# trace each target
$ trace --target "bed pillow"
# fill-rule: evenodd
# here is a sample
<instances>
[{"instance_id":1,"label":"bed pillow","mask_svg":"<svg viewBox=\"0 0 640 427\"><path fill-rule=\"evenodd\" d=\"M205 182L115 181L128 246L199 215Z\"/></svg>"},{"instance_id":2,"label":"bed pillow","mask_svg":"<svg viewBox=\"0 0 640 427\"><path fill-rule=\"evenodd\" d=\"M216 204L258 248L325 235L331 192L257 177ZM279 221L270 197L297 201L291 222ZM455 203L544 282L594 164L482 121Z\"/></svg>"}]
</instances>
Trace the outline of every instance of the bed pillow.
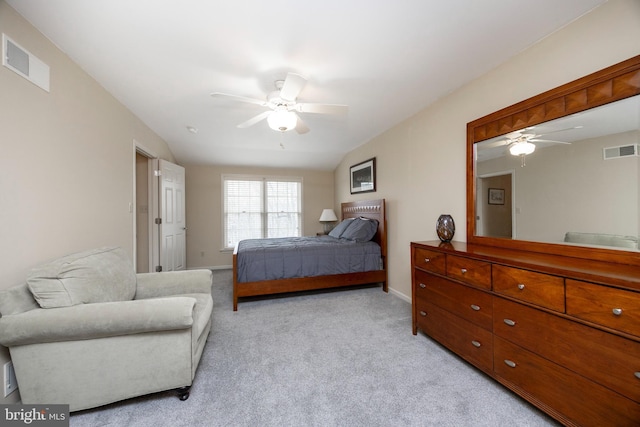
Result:
<instances>
[{"instance_id":1,"label":"bed pillow","mask_svg":"<svg viewBox=\"0 0 640 427\"><path fill-rule=\"evenodd\" d=\"M370 241L375 235L377 231L378 225L378 221L374 219L362 218L362 217L357 219L341 234L341 238L352 240L358 242L363 242Z\"/></svg>"},{"instance_id":2,"label":"bed pillow","mask_svg":"<svg viewBox=\"0 0 640 427\"><path fill-rule=\"evenodd\" d=\"M329 236L337 238L340 238L341 236L348 227L353 223L355 218L348 218L350 219L346 219L341 222L328 233Z\"/></svg>"}]
</instances>

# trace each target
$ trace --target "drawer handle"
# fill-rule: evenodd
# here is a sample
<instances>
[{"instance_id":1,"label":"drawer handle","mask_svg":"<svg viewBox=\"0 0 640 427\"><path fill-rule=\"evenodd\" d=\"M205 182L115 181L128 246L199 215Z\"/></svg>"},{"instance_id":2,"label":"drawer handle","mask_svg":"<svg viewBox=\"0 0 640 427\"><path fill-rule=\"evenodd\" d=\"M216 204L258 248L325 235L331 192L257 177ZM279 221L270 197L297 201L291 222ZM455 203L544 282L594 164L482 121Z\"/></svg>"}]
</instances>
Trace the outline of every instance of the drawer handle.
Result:
<instances>
[{"instance_id":1,"label":"drawer handle","mask_svg":"<svg viewBox=\"0 0 640 427\"><path fill-rule=\"evenodd\" d=\"M634 376L639 379L640 379L640 371L636 372L635 371Z\"/></svg>"},{"instance_id":2,"label":"drawer handle","mask_svg":"<svg viewBox=\"0 0 640 427\"><path fill-rule=\"evenodd\" d=\"M423 283L419 283L419 287L424 289L425 287L426 289L426 285Z\"/></svg>"},{"instance_id":3,"label":"drawer handle","mask_svg":"<svg viewBox=\"0 0 640 427\"><path fill-rule=\"evenodd\" d=\"M614 315L619 316L622 314L623 310L620 308L614 308L612 311Z\"/></svg>"},{"instance_id":4,"label":"drawer handle","mask_svg":"<svg viewBox=\"0 0 640 427\"><path fill-rule=\"evenodd\" d=\"M424 317L425 315L426 317L427 313L423 311L420 311L419 314Z\"/></svg>"},{"instance_id":5,"label":"drawer handle","mask_svg":"<svg viewBox=\"0 0 640 427\"><path fill-rule=\"evenodd\" d=\"M481 343L475 340L474 340L470 343L473 343L471 344L477 348L481 347Z\"/></svg>"},{"instance_id":6,"label":"drawer handle","mask_svg":"<svg viewBox=\"0 0 640 427\"><path fill-rule=\"evenodd\" d=\"M516 363L510 360L506 359L505 358L504 362L506 365L512 368L514 368L516 367Z\"/></svg>"},{"instance_id":7,"label":"drawer handle","mask_svg":"<svg viewBox=\"0 0 640 427\"><path fill-rule=\"evenodd\" d=\"M477 305L473 304L470 306L472 310L477 311L481 310L479 309L481 308Z\"/></svg>"},{"instance_id":8,"label":"drawer handle","mask_svg":"<svg viewBox=\"0 0 640 427\"><path fill-rule=\"evenodd\" d=\"M522 283L520 283L517 285L518 289L523 290L525 287L526 286Z\"/></svg>"},{"instance_id":9,"label":"drawer handle","mask_svg":"<svg viewBox=\"0 0 640 427\"><path fill-rule=\"evenodd\" d=\"M515 326L516 324L516 322L510 319L505 318L504 320L503 318L504 323L508 325L509 326Z\"/></svg>"},{"instance_id":10,"label":"drawer handle","mask_svg":"<svg viewBox=\"0 0 640 427\"><path fill-rule=\"evenodd\" d=\"M467 269L463 268L460 269L462 270L460 270L462 274L463 274L467 273Z\"/></svg>"},{"instance_id":11,"label":"drawer handle","mask_svg":"<svg viewBox=\"0 0 640 427\"><path fill-rule=\"evenodd\" d=\"M425 263L429 263L430 261L430 259L429 258L425 258L424 261Z\"/></svg>"}]
</instances>

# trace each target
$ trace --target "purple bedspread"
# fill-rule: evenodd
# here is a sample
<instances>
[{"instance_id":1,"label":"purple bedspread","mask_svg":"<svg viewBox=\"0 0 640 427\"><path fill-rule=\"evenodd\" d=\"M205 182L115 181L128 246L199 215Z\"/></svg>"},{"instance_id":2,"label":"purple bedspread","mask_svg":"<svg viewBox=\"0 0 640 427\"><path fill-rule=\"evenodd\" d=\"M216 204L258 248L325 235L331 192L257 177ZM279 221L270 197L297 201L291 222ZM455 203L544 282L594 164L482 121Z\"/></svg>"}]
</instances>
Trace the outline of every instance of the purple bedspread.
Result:
<instances>
[{"instance_id":1,"label":"purple bedspread","mask_svg":"<svg viewBox=\"0 0 640 427\"><path fill-rule=\"evenodd\" d=\"M317 237L300 237L241 240L238 245L237 258L238 282L247 282L338 274L380 270L382 266L380 245L372 241L359 243L353 241L326 236Z\"/></svg>"}]
</instances>

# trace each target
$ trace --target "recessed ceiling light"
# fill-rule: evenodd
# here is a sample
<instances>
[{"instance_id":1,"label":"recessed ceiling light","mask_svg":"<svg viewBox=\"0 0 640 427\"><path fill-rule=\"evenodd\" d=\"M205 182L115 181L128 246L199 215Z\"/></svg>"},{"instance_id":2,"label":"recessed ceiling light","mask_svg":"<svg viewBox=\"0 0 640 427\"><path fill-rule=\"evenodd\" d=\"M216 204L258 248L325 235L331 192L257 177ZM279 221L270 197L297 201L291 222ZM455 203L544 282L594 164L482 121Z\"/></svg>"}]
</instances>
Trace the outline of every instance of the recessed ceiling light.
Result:
<instances>
[{"instance_id":1,"label":"recessed ceiling light","mask_svg":"<svg viewBox=\"0 0 640 427\"><path fill-rule=\"evenodd\" d=\"M198 133L198 129L192 126L187 126L186 128L189 132L193 134L197 134Z\"/></svg>"}]
</instances>

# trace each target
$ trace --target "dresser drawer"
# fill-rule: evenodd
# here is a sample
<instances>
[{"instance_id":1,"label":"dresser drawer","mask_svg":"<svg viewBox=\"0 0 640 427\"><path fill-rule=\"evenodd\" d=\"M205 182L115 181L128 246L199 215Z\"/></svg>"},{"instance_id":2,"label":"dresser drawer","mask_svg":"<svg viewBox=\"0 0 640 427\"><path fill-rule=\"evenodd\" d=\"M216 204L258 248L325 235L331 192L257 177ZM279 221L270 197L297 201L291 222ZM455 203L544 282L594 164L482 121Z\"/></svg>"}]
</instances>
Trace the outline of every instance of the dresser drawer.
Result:
<instances>
[{"instance_id":1,"label":"dresser drawer","mask_svg":"<svg viewBox=\"0 0 640 427\"><path fill-rule=\"evenodd\" d=\"M414 266L426 270L445 275L446 271L446 257L444 253L416 247L414 249Z\"/></svg>"},{"instance_id":2,"label":"dresser drawer","mask_svg":"<svg viewBox=\"0 0 640 427\"><path fill-rule=\"evenodd\" d=\"M493 369L493 336L490 332L430 303L425 303L419 311L417 321L419 329L423 330L428 335L450 349L469 362L488 373Z\"/></svg>"},{"instance_id":3,"label":"dresser drawer","mask_svg":"<svg viewBox=\"0 0 640 427\"><path fill-rule=\"evenodd\" d=\"M640 336L640 293L612 288L574 280L567 279L566 286L567 314L634 335Z\"/></svg>"},{"instance_id":4,"label":"dresser drawer","mask_svg":"<svg viewBox=\"0 0 640 427\"><path fill-rule=\"evenodd\" d=\"M637 426L640 419L640 404L624 397L577 374L498 337L494 337L494 369L496 376L515 386L517 390L553 408L579 425L588 426Z\"/></svg>"},{"instance_id":5,"label":"dresser drawer","mask_svg":"<svg viewBox=\"0 0 640 427\"><path fill-rule=\"evenodd\" d=\"M491 295L485 292L456 283L446 279L416 270L415 275L416 290L415 293L418 307L424 302L430 302L484 328L490 331L492 328L492 306Z\"/></svg>"},{"instance_id":6,"label":"dresser drawer","mask_svg":"<svg viewBox=\"0 0 640 427\"><path fill-rule=\"evenodd\" d=\"M612 389L640 403L640 343L526 306L510 301L495 296L494 301L494 334L510 341L588 378L595 382Z\"/></svg>"},{"instance_id":7,"label":"dresser drawer","mask_svg":"<svg viewBox=\"0 0 640 427\"><path fill-rule=\"evenodd\" d=\"M499 265L493 265L492 272L493 290L496 292L554 310L561 312L565 312L565 294L564 279L560 277Z\"/></svg>"},{"instance_id":8,"label":"dresser drawer","mask_svg":"<svg viewBox=\"0 0 640 427\"><path fill-rule=\"evenodd\" d=\"M458 256L448 255L446 265L446 275L469 284L482 288L490 290L491 288L491 264L487 262L476 260Z\"/></svg>"}]
</instances>

